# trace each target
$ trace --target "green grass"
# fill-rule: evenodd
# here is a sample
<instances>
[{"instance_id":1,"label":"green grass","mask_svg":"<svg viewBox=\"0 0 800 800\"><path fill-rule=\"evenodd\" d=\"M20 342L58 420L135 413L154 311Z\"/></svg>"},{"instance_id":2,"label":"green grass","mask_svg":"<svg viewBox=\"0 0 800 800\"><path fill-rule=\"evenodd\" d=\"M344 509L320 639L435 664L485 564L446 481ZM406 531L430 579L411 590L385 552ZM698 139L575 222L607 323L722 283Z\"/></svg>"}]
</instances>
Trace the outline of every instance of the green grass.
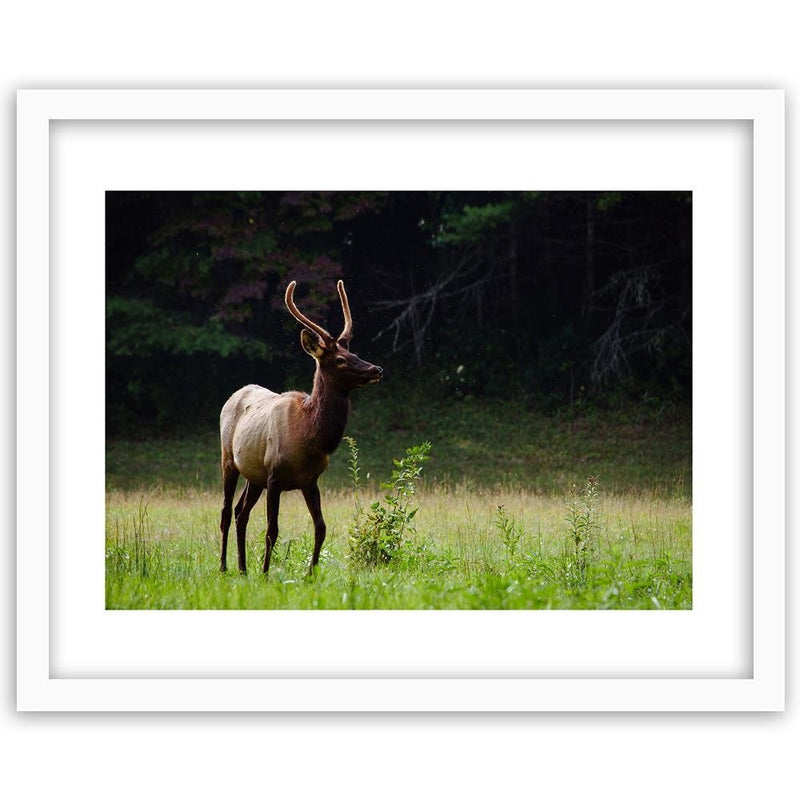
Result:
<instances>
[{"instance_id":1,"label":"green grass","mask_svg":"<svg viewBox=\"0 0 800 800\"><path fill-rule=\"evenodd\" d=\"M506 487L561 494L590 475L598 475L605 492L686 496L691 493L691 430L688 410L677 410L665 415L644 407L614 411L578 413L556 417L529 410L522 401L468 398L458 401L412 397L404 404L388 404L380 386L356 392L347 433L358 441L363 479L375 485L388 477L392 458L400 457L407 447L425 441L433 442L433 451L425 471L428 486ZM137 441L111 439L107 444L107 488L148 492L157 486L172 490L217 488L219 483L219 443L217 426L211 423L203 434ZM350 485L346 470L346 446L338 450L321 482L336 489Z\"/></svg>"},{"instance_id":2,"label":"green grass","mask_svg":"<svg viewBox=\"0 0 800 800\"><path fill-rule=\"evenodd\" d=\"M328 533L318 570L307 577L313 537L311 521L299 492L283 494L279 538L268 579L260 575L265 526L263 501L253 510L248 531L248 575L238 575L234 532L230 536L227 574L218 572L220 491L216 433L176 440L109 441L107 453L106 601L108 608L323 609L548 609L665 609L692 608L691 446L689 416L658 417L645 411L609 412L560 419L532 413L517 403L427 403L399 411L366 399L357 405L347 433L358 440L362 487L358 498L364 507L384 497L378 486L407 447L429 439L434 445L419 492L413 497L415 530L388 564L358 566L350 556L348 530L356 510L347 472L347 447L340 447L320 485ZM577 537L573 485L577 483L579 500L589 475L599 475L599 498L588 523Z\"/></svg>"}]
</instances>

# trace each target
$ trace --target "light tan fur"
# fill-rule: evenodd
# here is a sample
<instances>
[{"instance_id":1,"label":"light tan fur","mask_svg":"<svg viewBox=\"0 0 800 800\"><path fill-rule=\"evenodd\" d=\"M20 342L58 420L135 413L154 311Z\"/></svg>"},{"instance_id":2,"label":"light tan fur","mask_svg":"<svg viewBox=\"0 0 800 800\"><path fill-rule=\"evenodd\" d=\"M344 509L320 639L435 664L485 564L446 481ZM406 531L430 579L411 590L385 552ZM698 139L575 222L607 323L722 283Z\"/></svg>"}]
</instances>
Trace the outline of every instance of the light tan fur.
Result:
<instances>
[{"instance_id":1,"label":"light tan fur","mask_svg":"<svg viewBox=\"0 0 800 800\"><path fill-rule=\"evenodd\" d=\"M328 465L329 457L314 445L309 422L309 396L299 392L289 392L278 394L258 385L251 384L235 392L224 405L221 414L221 444L223 465L229 462L251 483L266 489L271 476L277 481L282 490L302 489L316 481Z\"/></svg>"}]
</instances>

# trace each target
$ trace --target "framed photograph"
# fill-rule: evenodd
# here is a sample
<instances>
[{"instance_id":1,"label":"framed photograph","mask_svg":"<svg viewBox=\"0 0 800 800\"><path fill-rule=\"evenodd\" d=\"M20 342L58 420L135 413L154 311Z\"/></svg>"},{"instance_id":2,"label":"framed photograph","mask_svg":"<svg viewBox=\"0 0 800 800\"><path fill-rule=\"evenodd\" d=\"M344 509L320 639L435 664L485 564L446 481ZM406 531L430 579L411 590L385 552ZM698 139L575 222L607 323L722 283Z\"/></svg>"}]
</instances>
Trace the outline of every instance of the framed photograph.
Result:
<instances>
[{"instance_id":1,"label":"framed photograph","mask_svg":"<svg viewBox=\"0 0 800 800\"><path fill-rule=\"evenodd\" d=\"M775 90L218 90L27 90L18 92L18 545L17 703L21 711L761 711L784 709L784 362L784 96ZM255 427L227 436L255 406Z\"/></svg>"}]
</instances>

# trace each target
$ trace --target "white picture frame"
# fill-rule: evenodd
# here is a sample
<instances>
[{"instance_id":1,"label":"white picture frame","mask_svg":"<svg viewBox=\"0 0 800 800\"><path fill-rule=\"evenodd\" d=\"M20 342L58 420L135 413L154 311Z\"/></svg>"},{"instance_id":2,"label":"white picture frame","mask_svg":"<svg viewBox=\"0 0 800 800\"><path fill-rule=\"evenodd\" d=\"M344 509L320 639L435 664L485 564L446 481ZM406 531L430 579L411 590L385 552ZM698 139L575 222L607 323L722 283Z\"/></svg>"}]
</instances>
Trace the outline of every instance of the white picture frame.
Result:
<instances>
[{"instance_id":1,"label":"white picture frame","mask_svg":"<svg viewBox=\"0 0 800 800\"><path fill-rule=\"evenodd\" d=\"M18 93L18 438L17 702L20 710L64 711L779 711L784 705L784 98L781 90L25 90ZM713 265L716 249L741 267L730 305L724 291L715 296L713 266L705 266L696 282L695 301L708 320L706 340L726 355L716 367L710 358L698 381L695 400L701 422L735 407L725 426L700 426L695 416L696 471L709 479L695 493L696 572L711 588L718 578L724 603L698 585L692 612L106 612L102 604L103 485L96 480L105 429L83 407L102 397L102 193L107 188L251 188L240 181L264 180L258 168L214 145L248 124L290 126L308 138L303 164L273 158L268 178L284 188L316 188L327 164L336 162L335 188L396 188L370 185L354 161L373 159L368 168L395 160L395 152L365 147L377 125L420 131L418 148L405 166L410 183L399 188L429 188L424 180L447 181L447 189L499 182L501 188L689 188L700 198L727 194L727 161L720 159L717 171L701 172L716 148L714 136L733 125L726 157L737 161L739 199L731 216L707 227L697 210L695 253L699 263ZM533 187L517 163L480 157L480 142L512 129L516 146L524 149L530 126L562 126L581 147L553 143L554 157L537 162L547 185ZM536 625L543 651L570 639L554 659L526 670L526 659L532 651L511 648L494 665L477 657L486 647L467 646L470 635L487 636L502 628L505 640L530 637L531 614L548 615L546 624ZM258 664L266 650L235 651L256 638L267 620L274 642L299 643L296 659L272 670L235 672L233 664ZM597 627L620 643L650 636L654 662L639 661L621 646L616 663L574 643ZM752 469L751 495L744 504L724 479L726 461ZM178 630L185 633L189 656L203 668L191 669L165 655ZM349 661L334 658L338 639L325 631L342 623L359 655ZM357 641L385 635L384 650L399 660L391 670ZM67 374L88 364L101 367L79 377L89 389L67 389ZM609 159L593 173L598 156L581 131L594 130ZM732 230L733 214L744 202L753 231ZM333 136L337 150L318 134L333 123L349 126L347 136ZM717 324L736 333L738 349L712 338ZM723 531L728 513L742 535L729 550ZM443 629L455 631L449 657L436 651ZM729 660L715 658L713 631L731 629L719 646ZM212 140L193 134L210 125L222 126ZM66 654L76 640L84 647L81 663ZM486 125L479 138L459 138L461 131ZM89 279L76 281L76 263L85 263ZM697 143L694 165L686 167L681 160ZM708 658L696 658L695 649L708 642ZM746 333L752 323L752 368ZM430 663L416 639L430 644ZM129 669L121 669L110 657L117 653ZM742 301L752 282L752 306ZM732 382L731 365L745 363ZM228 660L213 657L230 648Z\"/></svg>"}]
</instances>

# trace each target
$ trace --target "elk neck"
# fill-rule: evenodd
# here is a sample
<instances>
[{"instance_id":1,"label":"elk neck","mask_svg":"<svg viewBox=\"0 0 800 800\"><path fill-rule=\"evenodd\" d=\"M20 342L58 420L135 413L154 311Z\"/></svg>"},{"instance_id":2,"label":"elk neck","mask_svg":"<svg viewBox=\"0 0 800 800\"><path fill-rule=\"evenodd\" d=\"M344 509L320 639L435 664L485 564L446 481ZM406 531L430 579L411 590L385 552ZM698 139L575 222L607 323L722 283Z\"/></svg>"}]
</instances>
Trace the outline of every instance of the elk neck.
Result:
<instances>
[{"instance_id":1,"label":"elk neck","mask_svg":"<svg viewBox=\"0 0 800 800\"><path fill-rule=\"evenodd\" d=\"M306 401L310 438L324 453L329 454L336 450L342 439L348 420L350 408L349 391L343 391L334 387L331 382L317 365L312 393Z\"/></svg>"}]
</instances>

